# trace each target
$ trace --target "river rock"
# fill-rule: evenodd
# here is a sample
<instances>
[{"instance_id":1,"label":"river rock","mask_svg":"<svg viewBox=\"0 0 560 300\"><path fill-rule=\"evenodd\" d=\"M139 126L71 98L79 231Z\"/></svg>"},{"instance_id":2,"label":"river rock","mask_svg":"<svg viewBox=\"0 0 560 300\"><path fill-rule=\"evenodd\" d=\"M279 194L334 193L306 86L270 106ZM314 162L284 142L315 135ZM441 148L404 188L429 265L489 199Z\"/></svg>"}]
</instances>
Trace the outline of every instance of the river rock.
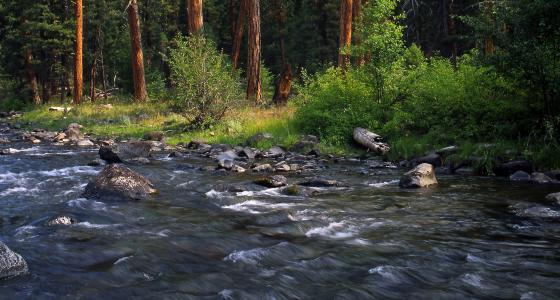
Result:
<instances>
[{"instance_id":1,"label":"river rock","mask_svg":"<svg viewBox=\"0 0 560 300\"><path fill-rule=\"evenodd\" d=\"M546 174L546 175L551 178L555 180L559 180L560 182L560 170L552 170L544 173Z\"/></svg>"},{"instance_id":2,"label":"river rock","mask_svg":"<svg viewBox=\"0 0 560 300\"><path fill-rule=\"evenodd\" d=\"M231 170L234 166L234 161L230 159L223 159L218 161L218 167L222 169Z\"/></svg>"},{"instance_id":3,"label":"river rock","mask_svg":"<svg viewBox=\"0 0 560 300\"><path fill-rule=\"evenodd\" d=\"M249 145L254 145L266 140L271 140L273 137L274 136L270 133L258 133L254 135L250 137L249 137L247 141Z\"/></svg>"},{"instance_id":4,"label":"river rock","mask_svg":"<svg viewBox=\"0 0 560 300\"><path fill-rule=\"evenodd\" d=\"M553 193L546 196L545 199L548 201L553 202L558 205L560 205L560 192L556 193Z\"/></svg>"},{"instance_id":5,"label":"river rock","mask_svg":"<svg viewBox=\"0 0 560 300\"><path fill-rule=\"evenodd\" d=\"M523 171L529 174L533 172L533 168L532 163L528 162L530 161L520 160L522 161L513 161L496 165L493 169L493 171L497 176L501 176L506 177L511 175L518 171Z\"/></svg>"},{"instance_id":6,"label":"river rock","mask_svg":"<svg viewBox=\"0 0 560 300\"><path fill-rule=\"evenodd\" d=\"M284 155L285 153L285 152L281 147L277 146L274 146L272 147L264 153L263 154L264 157L267 158L278 158Z\"/></svg>"},{"instance_id":7,"label":"river rock","mask_svg":"<svg viewBox=\"0 0 560 300\"><path fill-rule=\"evenodd\" d=\"M63 132L59 133L53 138L54 143L55 142L61 142L65 140L66 138L67 140L66 134Z\"/></svg>"},{"instance_id":8,"label":"river rock","mask_svg":"<svg viewBox=\"0 0 560 300\"><path fill-rule=\"evenodd\" d=\"M106 163L105 161L99 158L97 158L87 163L87 166L91 166L93 167L105 165Z\"/></svg>"},{"instance_id":9,"label":"river rock","mask_svg":"<svg viewBox=\"0 0 560 300\"><path fill-rule=\"evenodd\" d=\"M390 149L389 145L387 143L383 142L381 136L378 135L363 128L355 128L353 133L353 137L356 142L361 145L379 155L384 155L388 153Z\"/></svg>"},{"instance_id":10,"label":"river rock","mask_svg":"<svg viewBox=\"0 0 560 300\"><path fill-rule=\"evenodd\" d=\"M242 173L246 172L246 169L238 165L234 165L231 169L232 172L238 173Z\"/></svg>"},{"instance_id":11,"label":"river rock","mask_svg":"<svg viewBox=\"0 0 560 300\"><path fill-rule=\"evenodd\" d=\"M245 157L249 159L254 159L256 156L256 152L252 149L248 147L246 147L239 151L238 156L243 157Z\"/></svg>"},{"instance_id":12,"label":"river rock","mask_svg":"<svg viewBox=\"0 0 560 300\"><path fill-rule=\"evenodd\" d=\"M5 243L0 242L0 279L4 279L25 274L28 272L28 267L27 263L22 256L14 252L4 244Z\"/></svg>"},{"instance_id":13,"label":"river rock","mask_svg":"<svg viewBox=\"0 0 560 300\"><path fill-rule=\"evenodd\" d=\"M560 218L560 212L544 206L535 206L523 209L522 209L516 212L516 215L521 217L532 218L552 218L557 219L555 218Z\"/></svg>"},{"instance_id":14,"label":"river rock","mask_svg":"<svg viewBox=\"0 0 560 300\"><path fill-rule=\"evenodd\" d=\"M90 147L94 146L94 144L91 140L87 139L82 139L77 142L77 146L84 147Z\"/></svg>"},{"instance_id":15,"label":"river rock","mask_svg":"<svg viewBox=\"0 0 560 300\"><path fill-rule=\"evenodd\" d=\"M288 181L286 177L281 175L272 175L274 176L269 176L258 179L253 182L256 183L256 184L271 188L275 188L279 187L286 186Z\"/></svg>"},{"instance_id":16,"label":"river rock","mask_svg":"<svg viewBox=\"0 0 560 300\"><path fill-rule=\"evenodd\" d=\"M64 225L66 226L71 225L77 223L77 222L74 218L67 216L59 216L54 218L53 218L44 223L46 224L45 225L49 227L60 225Z\"/></svg>"},{"instance_id":17,"label":"river rock","mask_svg":"<svg viewBox=\"0 0 560 300\"><path fill-rule=\"evenodd\" d=\"M157 192L152 183L141 175L124 166L116 164L112 164L105 167L93 180L89 182L85 189L83 196L87 198L95 198L111 200L145 200L149 198L149 195Z\"/></svg>"},{"instance_id":18,"label":"river rock","mask_svg":"<svg viewBox=\"0 0 560 300\"><path fill-rule=\"evenodd\" d=\"M434 170L434 166L430 164L424 163L417 166L413 169L402 176L398 185L403 188L422 188L437 185L438 183Z\"/></svg>"},{"instance_id":19,"label":"river rock","mask_svg":"<svg viewBox=\"0 0 560 300\"><path fill-rule=\"evenodd\" d=\"M153 132L148 132L144 135L144 139L150 141L157 141L161 142L165 139L165 135L164 132L160 131L151 131Z\"/></svg>"},{"instance_id":20,"label":"river rock","mask_svg":"<svg viewBox=\"0 0 560 300\"><path fill-rule=\"evenodd\" d=\"M0 155L7 155L14 154L20 152L16 149L12 148L7 148L9 149L4 149L0 150Z\"/></svg>"},{"instance_id":21,"label":"river rock","mask_svg":"<svg viewBox=\"0 0 560 300\"><path fill-rule=\"evenodd\" d=\"M529 173L519 170L521 171L517 171L508 178L512 181L526 182L530 182L531 180L531 176Z\"/></svg>"},{"instance_id":22,"label":"river rock","mask_svg":"<svg viewBox=\"0 0 560 300\"><path fill-rule=\"evenodd\" d=\"M421 157L415 160L416 165L417 164L420 164L425 163L433 165L434 167L438 167L442 166L443 162L442 163L442 158L439 154L435 153L431 153L423 157Z\"/></svg>"},{"instance_id":23,"label":"river rock","mask_svg":"<svg viewBox=\"0 0 560 300\"><path fill-rule=\"evenodd\" d=\"M152 149L153 143L146 141L130 141L130 142L118 144L117 148L119 156L123 159L127 159L141 157L149 157Z\"/></svg>"},{"instance_id":24,"label":"river rock","mask_svg":"<svg viewBox=\"0 0 560 300\"><path fill-rule=\"evenodd\" d=\"M71 123L65 130L64 132L66 136L70 141L75 142L79 141L79 140L83 139L83 136L81 132L80 133L80 129L82 126L76 123Z\"/></svg>"},{"instance_id":25,"label":"river rock","mask_svg":"<svg viewBox=\"0 0 560 300\"><path fill-rule=\"evenodd\" d=\"M113 150L113 149L107 146L101 146L98 152L101 159L107 162L108 164L121 163L123 162L120 158Z\"/></svg>"},{"instance_id":26,"label":"river rock","mask_svg":"<svg viewBox=\"0 0 560 300\"><path fill-rule=\"evenodd\" d=\"M271 165L269 164L261 164L252 168L253 171L256 172L269 172L273 171L273 169Z\"/></svg>"},{"instance_id":27,"label":"river rock","mask_svg":"<svg viewBox=\"0 0 560 300\"><path fill-rule=\"evenodd\" d=\"M531 181L538 184L546 184L553 183L554 181L554 180L543 173L537 172L535 172L531 174Z\"/></svg>"},{"instance_id":28,"label":"river rock","mask_svg":"<svg viewBox=\"0 0 560 300\"><path fill-rule=\"evenodd\" d=\"M337 186L339 185L338 181L334 180L327 179L321 178L313 178L298 183L298 185L310 187L332 187Z\"/></svg>"}]
</instances>

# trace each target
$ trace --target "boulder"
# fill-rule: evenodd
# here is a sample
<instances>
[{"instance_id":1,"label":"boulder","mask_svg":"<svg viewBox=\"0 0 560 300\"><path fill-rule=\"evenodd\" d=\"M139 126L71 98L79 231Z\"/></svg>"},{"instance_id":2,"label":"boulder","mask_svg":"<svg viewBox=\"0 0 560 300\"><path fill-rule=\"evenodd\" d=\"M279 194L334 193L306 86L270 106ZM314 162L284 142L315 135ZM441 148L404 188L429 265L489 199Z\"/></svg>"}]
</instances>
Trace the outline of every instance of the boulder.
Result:
<instances>
[{"instance_id":1,"label":"boulder","mask_svg":"<svg viewBox=\"0 0 560 300\"><path fill-rule=\"evenodd\" d=\"M274 176L269 176L258 179L253 182L256 183L256 184L271 188L275 188L285 186L287 185L288 181L286 177L281 175L272 175Z\"/></svg>"},{"instance_id":2,"label":"boulder","mask_svg":"<svg viewBox=\"0 0 560 300\"><path fill-rule=\"evenodd\" d=\"M524 171L517 171L508 178L512 181L527 182L531 181L531 175L528 173Z\"/></svg>"},{"instance_id":3,"label":"boulder","mask_svg":"<svg viewBox=\"0 0 560 300\"><path fill-rule=\"evenodd\" d=\"M560 170L554 170L546 172L545 173L546 175L551 178L555 180L559 180L560 182Z\"/></svg>"},{"instance_id":4,"label":"boulder","mask_svg":"<svg viewBox=\"0 0 560 300\"><path fill-rule=\"evenodd\" d=\"M246 172L246 169L238 165L234 165L231 169L232 172L238 173L242 173Z\"/></svg>"},{"instance_id":5,"label":"boulder","mask_svg":"<svg viewBox=\"0 0 560 300\"><path fill-rule=\"evenodd\" d=\"M5 245L4 243L0 242L0 279L4 279L25 274L28 272L28 267L27 263L22 256L14 252Z\"/></svg>"},{"instance_id":6,"label":"boulder","mask_svg":"<svg viewBox=\"0 0 560 300\"><path fill-rule=\"evenodd\" d=\"M310 187L330 187L337 186L339 185L338 181L334 180L327 179L321 178L311 178L313 179L306 180L298 183L298 185Z\"/></svg>"},{"instance_id":7,"label":"boulder","mask_svg":"<svg viewBox=\"0 0 560 300\"><path fill-rule=\"evenodd\" d=\"M153 132L148 132L144 135L144 139L150 141L162 141L165 139L165 135L164 132L160 131L151 131Z\"/></svg>"},{"instance_id":8,"label":"boulder","mask_svg":"<svg viewBox=\"0 0 560 300\"><path fill-rule=\"evenodd\" d=\"M380 155L384 155L388 153L390 149L389 145L387 143L383 142L381 136L378 135L363 128L355 128L353 133L353 137L356 142L371 151L375 153Z\"/></svg>"},{"instance_id":9,"label":"boulder","mask_svg":"<svg viewBox=\"0 0 560 300\"><path fill-rule=\"evenodd\" d=\"M87 198L96 198L104 200L133 200L145 200L149 198L149 195L157 192L154 188L153 184L147 179L135 172L124 166L116 164L110 164L103 169L93 180L89 182L85 189L83 196Z\"/></svg>"},{"instance_id":10,"label":"boulder","mask_svg":"<svg viewBox=\"0 0 560 300\"><path fill-rule=\"evenodd\" d=\"M433 165L434 167L438 167L442 166L443 163L442 158L439 154L435 153L431 153L423 157L421 157L415 160L416 164L420 164L425 163Z\"/></svg>"},{"instance_id":11,"label":"boulder","mask_svg":"<svg viewBox=\"0 0 560 300\"><path fill-rule=\"evenodd\" d=\"M249 159L254 159L256 156L256 154L254 150L248 147L246 147L239 151L238 156L243 157L245 157Z\"/></svg>"},{"instance_id":12,"label":"boulder","mask_svg":"<svg viewBox=\"0 0 560 300\"><path fill-rule=\"evenodd\" d=\"M439 184L436 178L433 165L424 163L417 166L413 169L402 176L398 185L403 188L422 188L431 186Z\"/></svg>"},{"instance_id":13,"label":"boulder","mask_svg":"<svg viewBox=\"0 0 560 300\"><path fill-rule=\"evenodd\" d=\"M547 184L552 183L554 182L552 178L549 177L543 173L537 172L535 172L531 174L531 181L538 184Z\"/></svg>"},{"instance_id":14,"label":"boulder","mask_svg":"<svg viewBox=\"0 0 560 300\"><path fill-rule=\"evenodd\" d=\"M142 157L149 157L152 149L153 144L151 142L143 141L130 141L130 142L118 144L117 149L119 156L123 159L128 159Z\"/></svg>"},{"instance_id":15,"label":"boulder","mask_svg":"<svg viewBox=\"0 0 560 300\"><path fill-rule=\"evenodd\" d=\"M277 146L274 146L272 147L264 153L263 154L264 157L267 158L277 158L282 156L286 153L285 152L282 148Z\"/></svg>"},{"instance_id":16,"label":"boulder","mask_svg":"<svg viewBox=\"0 0 560 300\"><path fill-rule=\"evenodd\" d=\"M273 169L271 165L269 164L262 164L254 167L251 169L255 172L269 172L273 171Z\"/></svg>"},{"instance_id":17,"label":"boulder","mask_svg":"<svg viewBox=\"0 0 560 300\"><path fill-rule=\"evenodd\" d=\"M94 144L91 140L87 139L82 139L84 140L80 140L77 142L77 146L84 147L90 147L94 146Z\"/></svg>"},{"instance_id":18,"label":"boulder","mask_svg":"<svg viewBox=\"0 0 560 300\"><path fill-rule=\"evenodd\" d=\"M271 140L273 137L273 135L269 133L258 133L248 138L247 143L250 145L254 145L266 140Z\"/></svg>"},{"instance_id":19,"label":"boulder","mask_svg":"<svg viewBox=\"0 0 560 300\"><path fill-rule=\"evenodd\" d=\"M98 152L101 159L107 162L108 164L121 163L123 162L117 154L110 147L106 146L101 146Z\"/></svg>"},{"instance_id":20,"label":"boulder","mask_svg":"<svg viewBox=\"0 0 560 300\"><path fill-rule=\"evenodd\" d=\"M533 167L531 162L523 160L519 160L521 161L513 161L496 165L493 169L494 174L498 175L496 176L501 176L506 177L511 175L518 171L523 171L529 174L533 172Z\"/></svg>"},{"instance_id":21,"label":"boulder","mask_svg":"<svg viewBox=\"0 0 560 300\"><path fill-rule=\"evenodd\" d=\"M553 193L546 196L545 199L548 201L556 203L558 205L560 205L560 192L556 193Z\"/></svg>"},{"instance_id":22,"label":"boulder","mask_svg":"<svg viewBox=\"0 0 560 300\"><path fill-rule=\"evenodd\" d=\"M302 136L302 138L292 146L289 150L293 152L306 155L310 155L311 152L315 151L318 153L316 150L318 139L316 136L310 135L305 135L307 136Z\"/></svg>"},{"instance_id":23,"label":"boulder","mask_svg":"<svg viewBox=\"0 0 560 300\"><path fill-rule=\"evenodd\" d=\"M83 135L80 131L80 129L82 126L76 123L71 123L65 130L64 132L66 136L70 141L75 142L79 141L79 140L83 139Z\"/></svg>"}]
</instances>

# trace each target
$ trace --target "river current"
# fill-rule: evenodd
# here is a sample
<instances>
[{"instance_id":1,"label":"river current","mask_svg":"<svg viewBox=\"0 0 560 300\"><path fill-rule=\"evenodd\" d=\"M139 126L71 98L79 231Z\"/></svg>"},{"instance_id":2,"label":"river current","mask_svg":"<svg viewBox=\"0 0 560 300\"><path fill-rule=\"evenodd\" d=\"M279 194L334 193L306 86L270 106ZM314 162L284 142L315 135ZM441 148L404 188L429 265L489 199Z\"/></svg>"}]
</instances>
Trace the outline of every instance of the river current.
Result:
<instances>
[{"instance_id":1,"label":"river current","mask_svg":"<svg viewBox=\"0 0 560 300\"><path fill-rule=\"evenodd\" d=\"M266 189L250 183L260 175L249 172L244 174L202 171L200 167L217 164L211 160L195 156L169 159L165 154L156 154L149 165L134 164L129 167L150 179L160 191L152 200L141 202L108 202L81 198L84 187L103 167L88 167L86 163L97 157L96 149L91 149L13 143L1 146L19 149L17 153L0 157L0 239L25 258L30 268L29 274L0 282L0 299L390 299L558 299L560 294L560 223L555 219L524 218L515 214L515 206L544 203L545 194L559 191L551 187L512 183L498 178L439 176L439 187L419 190L403 190L398 187L398 180L404 169L371 169L359 161L324 162L321 171L286 175L292 184L318 175L340 181L339 187L319 188L309 196L287 196L274 189ZM68 226L45 227L45 221L59 215L73 216L78 223Z\"/></svg>"}]
</instances>

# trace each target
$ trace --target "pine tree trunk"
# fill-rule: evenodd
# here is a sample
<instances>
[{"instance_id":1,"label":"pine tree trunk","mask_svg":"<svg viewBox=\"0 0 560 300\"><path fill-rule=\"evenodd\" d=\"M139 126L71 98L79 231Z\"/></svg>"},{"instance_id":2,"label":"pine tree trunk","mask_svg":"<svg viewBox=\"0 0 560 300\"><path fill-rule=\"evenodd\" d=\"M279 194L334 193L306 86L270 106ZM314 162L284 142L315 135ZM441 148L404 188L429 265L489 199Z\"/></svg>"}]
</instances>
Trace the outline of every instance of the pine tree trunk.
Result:
<instances>
[{"instance_id":1,"label":"pine tree trunk","mask_svg":"<svg viewBox=\"0 0 560 300\"><path fill-rule=\"evenodd\" d=\"M347 48L351 45L352 35L352 30L353 0L341 0L340 13L340 32L339 43L340 47L338 61L338 66L344 70L346 70L350 62L350 55L343 53L349 49Z\"/></svg>"},{"instance_id":2,"label":"pine tree trunk","mask_svg":"<svg viewBox=\"0 0 560 300\"><path fill-rule=\"evenodd\" d=\"M485 37L484 46L484 52L486 56L490 56L494 54L495 50L494 43L492 36L488 35ZM487 0L485 0L484 3L485 14L488 21L492 23L492 10L493 6L491 1Z\"/></svg>"},{"instance_id":3,"label":"pine tree trunk","mask_svg":"<svg viewBox=\"0 0 560 300\"><path fill-rule=\"evenodd\" d=\"M291 65L289 63L285 63L281 75L277 82L275 89L275 93L273 99L274 103L279 106L282 106L287 104L289 97L291 93L292 79Z\"/></svg>"},{"instance_id":4,"label":"pine tree trunk","mask_svg":"<svg viewBox=\"0 0 560 300\"><path fill-rule=\"evenodd\" d=\"M36 105L40 105L41 103L41 99L39 93L38 83L37 79L36 74L33 67L33 55L31 50L26 50L25 55L25 62L26 70L28 78L30 90L31 90L33 103Z\"/></svg>"},{"instance_id":5,"label":"pine tree trunk","mask_svg":"<svg viewBox=\"0 0 560 300\"><path fill-rule=\"evenodd\" d=\"M367 4L367 0L357 0L353 2L353 21L356 25L357 24L361 23L362 19L361 10L362 10L362 6ZM366 60L364 52L363 54L362 52L357 59L357 65L360 66L364 65ZM359 35L355 35L354 40L355 45L357 46L361 45L362 39L363 38Z\"/></svg>"},{"instance_id":6,"label":"pine tree trunk","mask_svg":"<svg viewBox=\"0 0 560 300\"><path fill-rule=\"evenodd\" d=\"M248 48L247 71L247 99L254 99L256 104L260 104L262 100L261 80L260 76L261 44L260 19L260 0L247 0L248 2L247 8L248 16Z\"/></svg>"},{"instance_id":7,"label":"pine tree trunk","mask_svg":"<svg viewBox=\"0 0 560 300\"><path fill-rule=\"evenodd\" d=\"M82 98L83 84L83 11L82 0L76 0L75 11L76 19L75 42L75 53L74 76L74 96L73 103L77 104L81 103Z\"/></svg>"},{"instance_id":8,"label":"pine tree trunk","mask_svg":"<svg viewBox=\"0 0 560 300\"><path fill-rule=\"evenodd\" d=\"M138 7L137 0L131 0L128 9L128 19L130 35L131 44L132 66L134 86L134 99L138 102L146 102L148 97L146 87L144 71L143 54L141 42L140 22L138 12Z\"/></svg>"},{"instance_id":9,"label":"pine tree trunk","mask_svg":"<svg viewBox=\"0 0 560 300\"><path fill-rule=\"evenodd\" d=\"M203 10L202 0L187 0L188 20L188 26L189 36L198 33L202 29L203 25L203 13L202 8Z\"/></svg>"},{"instance_id":10,"label":"pine tree trunk","mask_svg":"<svg viewBox=\"0 0 560 300\"><path fill-rule=\"evenodd\" d=\"M240 0L239 14L238 15L237 22L235 23L235 27L232 45L232 67L234 70L238 68L238 63L240 54L240 50L245 26L245 19L247 14L247 10L246 8L247 4L247 0Z\"/></svg>"}]
</instances>

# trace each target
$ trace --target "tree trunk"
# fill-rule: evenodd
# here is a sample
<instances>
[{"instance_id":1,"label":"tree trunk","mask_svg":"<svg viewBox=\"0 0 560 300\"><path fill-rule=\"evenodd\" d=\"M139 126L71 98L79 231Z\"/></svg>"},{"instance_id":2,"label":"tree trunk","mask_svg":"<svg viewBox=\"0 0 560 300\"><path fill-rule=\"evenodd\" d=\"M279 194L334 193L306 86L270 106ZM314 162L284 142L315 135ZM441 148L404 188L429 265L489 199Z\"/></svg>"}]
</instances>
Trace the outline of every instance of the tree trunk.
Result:
<instances>
[{"instance_id":1,"label":"tree trunk","mask_svg":"<svg viewBox=\"0 0 560 300\"><path fill-rule=\"evenodd\" d=\"M140 22L138 12L138 7L137 0L130 0L128 8L128 19L130 35L131 45L132 66L134 86L134 99L138 102L146 102L148 97L146 87L144 71L143 54L141 42Z\"/></svg>"},{"instance_id":2,"label":"tree trunk","mask_svg":"<svg viewBox=\"0 0 560 300\"><path fill-rule=\"evenodd\" d=\"M74 97L73 101L75 105L81 103L82 98L83 84L83 11L82 0L76 0L75 11L76 19L75 42L75 54L74 77Z\"/></svg>"},{"instance_id":3,"label":"tree trunk","mask_svg":"<svg viewBox=\"0 0 560 300\"><path fill-rule=\"evenodd\" d=\"M40 105L41 103L41 99L39 93L38 83L36 74L33 67L33 55L31 50L26 50L25 55L25 63L27 75L28 77L29 85L30 91L31 89L33 103L36 105Z\"/></svg>"},{"instance_id":4,"label":"tree trunk","mask_svg":"<svg viewBox=\"0 0 560 300\"><path fill-rule=\"evenodd\" d=\"M240 0L239 14L238 15L237 22L235 23L235 27L232 45L232 67L234 70L238 68L238 63L240 54L240 50L244 31L246 14L247 14L246 8L247 6L247 0Z\"/></svg>"},{"instance_id":5,"label":"tree trunk","mask_svg":"<svg viewBox=\"0 0 560 300\"><path fill-rule=\"evenodd\" d=\"M490 56L494 54L495 50L494 43L492 36L489 34L485 37L484 46L484 52L486 56ZM484 0L484 8L485 12L484 12L489 23L492 22L492 2L488 0Z\"/></svg>"},{"instance_id":6,"label":"tree trunk","mask_svg":"<svg viewBox=\"0 0 560 300\"><path fill-rule=\"evenodd\" d=\"M261 54L261 43L260 20L260 0L247 0L248 2L247 8L248 16L248 48L247 71L247 99L254 99L256 104L260 104L262 101L262 96L260 72Z\"/></svg>"},{"instance_id":7,"label":"tree trunk","mask_svg":"<svg viewBox=\"0 0 560 300\"><path fill-rule=\"evenodd\" d=\"M202 29L203 25L203 10L202 0L187 0L188 20L188 26L189 36L197 33Z\"/></svg>"},{"instance_id":8,"label":"tree trunk","mask_svg":"<svg viewBox=\"0 0 560 300\"><path fill-rule=\"evenodd\" d=\"M361 23L362 19L361 10L362 10L362 6L367 4L367 0L357 0L353 2L353 21L356 25L357 24ZM362 53L358 56L357 61L357 65L360 66L364 65L366 61L366 58L364 53ZM355 35L354 40L355 45L358 46L360 45L362 41L362 37L359 35Z\"/></svg>"},{"instance_id":9,"label":"tree trunk","mask_svg":"<svg viewBox=\"0 0 560 300\"><path fill-rule=\"evenodd\" d=\"M350 55L346 53L351 44L352 36L352 28L353 0L341 0L340 13L340 27L339 48L340 46L338 61L338 66L344 70L346 70L350 62Z\"/></svg>"},{"instance_id":10,"label":"tree trunk","mask_svg":"<svg viewBox=\"0 0 560 300\"><path fill-rule=\"evenodd\" d=\"M287 104L291 92L292 78L291 65L288 63L284 64L282 73L276 84L273 100L276 105L282 106Z\"/></svg>"}]
</instances>

